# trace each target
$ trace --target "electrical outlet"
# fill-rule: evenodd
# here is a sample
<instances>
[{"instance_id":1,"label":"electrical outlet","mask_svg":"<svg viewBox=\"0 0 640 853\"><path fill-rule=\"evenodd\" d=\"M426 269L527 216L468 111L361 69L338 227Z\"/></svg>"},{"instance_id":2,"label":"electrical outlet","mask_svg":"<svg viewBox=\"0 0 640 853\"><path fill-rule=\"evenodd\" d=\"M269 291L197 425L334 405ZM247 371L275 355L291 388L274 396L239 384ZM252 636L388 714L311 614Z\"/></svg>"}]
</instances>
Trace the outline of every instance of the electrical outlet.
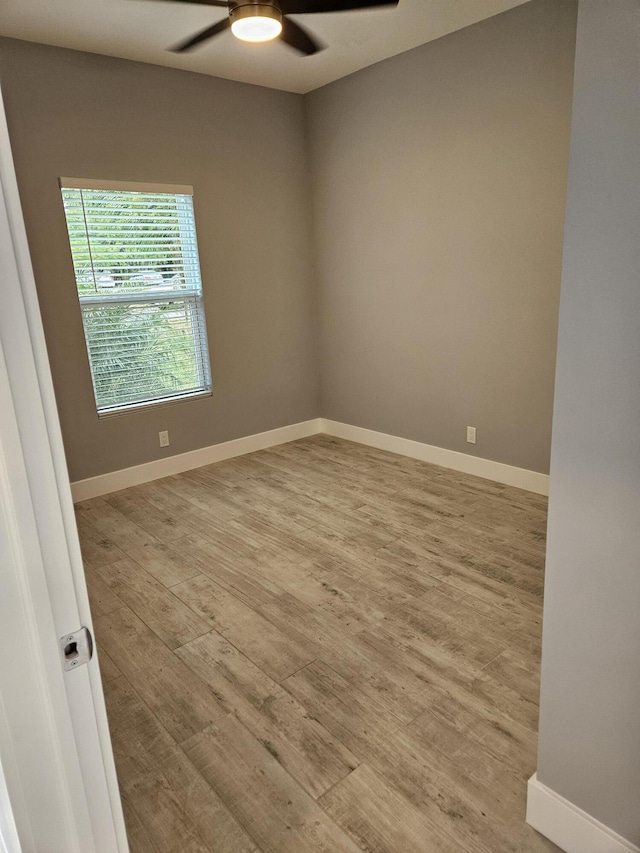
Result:
<instances>
[{"instance_id":1,"label":"electrical outlet","mask_svg":"<svg viewBox=\"0 0 640 853\"><path fill-rule=\"evenodd\" d=\"M476 428L471 426L467 426L467 436L466 441L472 444L476 444Z\"/></svg>"},{"instance_id":2,"label":"electrical outlet","mask_svg":"<svg viewBox=\"0 0 640 853\"><path fill-rule=\"evenodd\" d=\"M168 447L170 443L169 439L169 435L168 431L159 431L159 441L160 447Z\"/></svg>"}]
</instances>

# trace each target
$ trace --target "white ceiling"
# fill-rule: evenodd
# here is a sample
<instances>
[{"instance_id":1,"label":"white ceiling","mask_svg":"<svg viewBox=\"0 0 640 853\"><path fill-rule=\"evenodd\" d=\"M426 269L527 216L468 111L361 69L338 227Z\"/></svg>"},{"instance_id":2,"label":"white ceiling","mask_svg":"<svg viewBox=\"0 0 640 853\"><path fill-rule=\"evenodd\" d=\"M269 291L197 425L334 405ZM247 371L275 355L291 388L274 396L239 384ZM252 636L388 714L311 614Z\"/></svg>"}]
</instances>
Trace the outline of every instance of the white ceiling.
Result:
<instances>
[{"instance_id":1,"label":"white ceiling","mask_svg":"<svg viewBox=\"0 0 640 853\"><path fill-rule=\"evenodd\" d=\"M312 31L329 47L315 56L302 57L278 41L261 45L245 45L226 32L189 53L178 55L165 49L227 15L223 8L148 0L3 0L0 15L0 35L177 68L299 93L305 93L384 59L522 4L528 0L401 0L397 8L349 12L291 16Z\"/></svg>"}]
</instances>

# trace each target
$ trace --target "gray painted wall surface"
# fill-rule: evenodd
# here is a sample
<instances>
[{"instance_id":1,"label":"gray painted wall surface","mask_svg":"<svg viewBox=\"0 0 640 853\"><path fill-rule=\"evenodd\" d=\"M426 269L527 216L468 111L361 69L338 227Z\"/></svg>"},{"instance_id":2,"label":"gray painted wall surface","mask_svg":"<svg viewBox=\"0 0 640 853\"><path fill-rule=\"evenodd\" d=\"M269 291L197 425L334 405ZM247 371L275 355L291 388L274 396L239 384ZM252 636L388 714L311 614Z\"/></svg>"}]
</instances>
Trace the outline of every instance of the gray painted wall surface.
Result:
<instances>
[{"instance_id":1,"label":"gray painted wall surface","mask_svg":"<svg viewBox=\"0 0 640 853\"><path fill-rule=\"evenodd\" d=\"M548 472L563 226L568 160L576 7L572 0L538 0L359 72L307 96L315 206L316 254L320 309L321 413L325 417L539 471ZM478 427L478 445L466 444L466 424Z\"/></svg>"},{"instance_id":2,"label":"gray painted wall surface","mask_svg":"<svg viewBox=\"0 0 640 853\"><path fill-rule=\"evenodd\" d=\"M640 244L638 237L640 212L640 6L636 0L580 0L573 125L561 299L551 473L551 491L545 599L538 776L542 782L636 845L640 845Z\"/></svg>"},{"instance_id":3,"label":"gray painted wall surface","mask_svg":"<svg viewBox=\"0 0 640 853\"><path fill-rule=\"evenodd\" d=\"M302 97L171 69L8 40L0 40L0 70L15 161L71 478L76 480L318 416L316 329L310 244L310 215ZM97 421L58 180L61 175L193 185L214 386L214 397ZM160 451L157 431L170 431L171 447Z\"/></svg>"},{"instance_id":4,"label":"gray painted wall surface","mask_svg":"<svg viewBox=\"0 0 640 853\"><path fill-rule=\"evenodd\" d=\"M9 40L0 40L0 73L71 477L77 480L320 415L539 471L547 471L552 400L563 215L566 185L575 22L575 0L536 1L366 70L306 97L298 96L158 67ZM57 178L62 176L193 184L214 382L213 398L97 420ZM465 443L465 425L478 427L478 445ZM168 428L172 446L161 451L156 433ZM315 223L311 224L310 184L315 188Z\"/></svg>"}]
</instances>

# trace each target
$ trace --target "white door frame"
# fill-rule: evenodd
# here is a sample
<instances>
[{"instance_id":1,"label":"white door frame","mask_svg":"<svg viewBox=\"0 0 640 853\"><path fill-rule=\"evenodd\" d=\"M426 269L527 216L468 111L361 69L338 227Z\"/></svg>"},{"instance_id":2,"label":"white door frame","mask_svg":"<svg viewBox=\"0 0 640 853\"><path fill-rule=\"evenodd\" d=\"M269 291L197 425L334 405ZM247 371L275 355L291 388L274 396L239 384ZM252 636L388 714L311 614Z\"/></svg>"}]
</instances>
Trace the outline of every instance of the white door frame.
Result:
<instances>
[{"instance_id":1,"label":"white door frame","mask_svg":"<svg viewBox=\"0 0 640 853\"><path fill-rule=\"evenodd\" d=\"M75 671L63 672L57 638L84 625L92 626L63 446L3 106L0 95L0 582L0 762L5 784L0 784L0 817L11 814L23 853L124 853L128 850L97 658ZM5 818L0 831L9 834L11 821ZM17 841L1 838L11 853Z\"/></svg>"}]
</instances>

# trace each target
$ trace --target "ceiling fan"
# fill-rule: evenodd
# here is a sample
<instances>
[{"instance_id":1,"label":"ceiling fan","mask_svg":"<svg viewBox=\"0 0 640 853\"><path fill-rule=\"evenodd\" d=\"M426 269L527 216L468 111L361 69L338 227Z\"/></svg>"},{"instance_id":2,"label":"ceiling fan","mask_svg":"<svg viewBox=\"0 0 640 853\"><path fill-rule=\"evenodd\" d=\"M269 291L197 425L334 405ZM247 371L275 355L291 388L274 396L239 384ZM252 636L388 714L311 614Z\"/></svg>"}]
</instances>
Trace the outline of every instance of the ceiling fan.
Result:
<instances>
[{"instance_id":1,"label":"ceiling fan","mask_svg":"<svg viewBox=\"0 0 640 853\"><path fill-rule=\"evenodd\" d=\"M172 51L181 53L192 49L201 43L229 29L238 38L244 41L256 43L269 41L277 37L304 55L311 55L323 49L322 45L301 26L288 18L289 14L307 14L345 11L386 6L397 6L400 0L227 0L172 0L172 2L185 2L227 8L228 16L173 47Z\"/></svg>"}]
</instances>

